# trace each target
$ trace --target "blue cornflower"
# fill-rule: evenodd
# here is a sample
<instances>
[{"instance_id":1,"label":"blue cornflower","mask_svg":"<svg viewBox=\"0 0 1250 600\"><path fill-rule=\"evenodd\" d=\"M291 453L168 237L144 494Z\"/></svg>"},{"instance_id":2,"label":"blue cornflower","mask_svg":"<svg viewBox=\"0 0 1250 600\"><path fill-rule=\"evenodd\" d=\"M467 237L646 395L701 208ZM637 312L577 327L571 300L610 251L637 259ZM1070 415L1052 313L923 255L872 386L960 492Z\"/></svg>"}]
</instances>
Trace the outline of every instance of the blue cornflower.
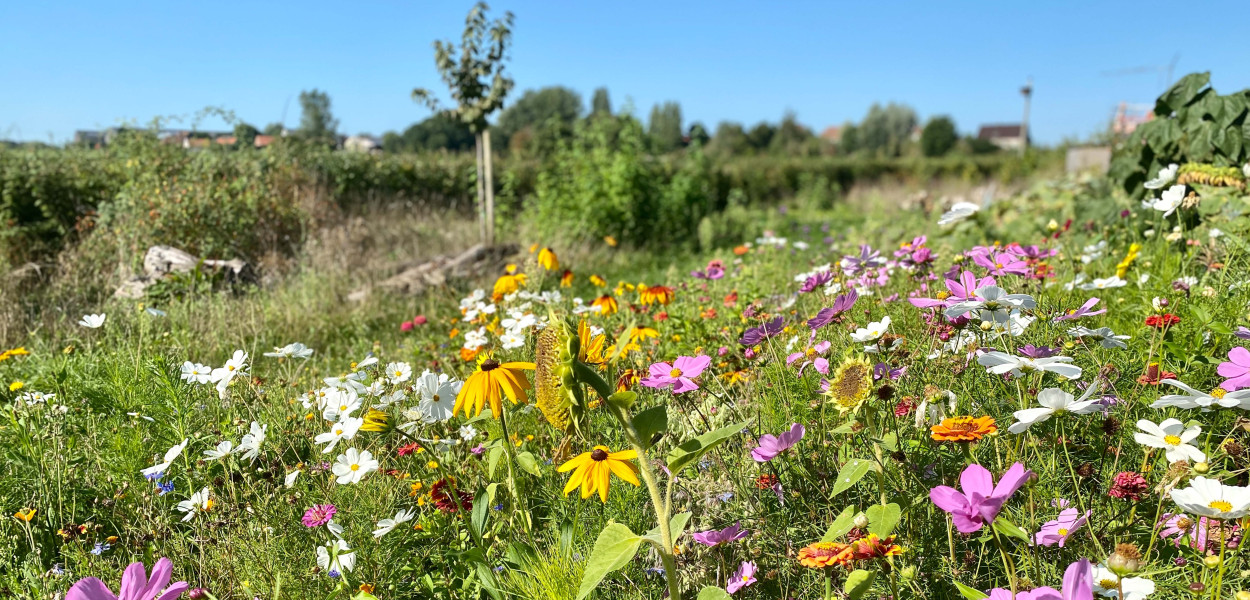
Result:
<instances>
[{"instance_id":1,"label":"blue cornflower","mask_svg":"<svg viewBox=\"0 0 1250 600\"><path fill-rule=\"evenodd\" d=\"M96 542L93 548L90 552L94 555L98 556L103 554L103 553L111 548L111 545L106 542Z\"/></svg>"},{"instance_id":2,"label":"blue cornflower","mask_svg":"<svg viewBox=\"0 0 1250 600\"><path fill-rule=\"evenodd\" d=\"M162 482L157 482L157 487L159 491L159 495L163 496L164 495L174 490L175 486L173 481L166 481Z\"/></svg>"},{"instance_id":3,"label":"blue cornflower","mask_svg":"<svg viewBox=\"0 0 1250 600\"><path fill-rule=\"evenodd\" d=\"M157 472L155 473L145 474L145 478L150 481L155 481L159 480L163 478L164 472Z\"/></svg>"},{"instance_id":4,"label":"blue cornflower","mask_svg":"<svg viewBox=\"0 0 1250 600\"><path fill-rule=\"evenodd\" d=\"M332 569L328 571L327 575L331 578L337 579L340 575L339 571L335 569Z\"/></svg>"}]
</instances>

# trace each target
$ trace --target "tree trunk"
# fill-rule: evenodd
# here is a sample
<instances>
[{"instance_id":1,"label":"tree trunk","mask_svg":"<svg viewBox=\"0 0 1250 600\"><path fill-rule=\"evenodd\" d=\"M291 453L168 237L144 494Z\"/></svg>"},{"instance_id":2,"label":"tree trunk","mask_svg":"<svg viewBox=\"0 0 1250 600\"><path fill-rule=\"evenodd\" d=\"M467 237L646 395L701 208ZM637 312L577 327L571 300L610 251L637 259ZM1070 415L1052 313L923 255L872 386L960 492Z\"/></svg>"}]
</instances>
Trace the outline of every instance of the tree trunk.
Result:
<instances>
[{"instance_id":1,"label":"tree trunk","mask_svg":"<svg viewBox=\"0 0 1250 600\"><path fill-rule=\"evenodd\" d=\"M479 223L480 241L487 244L487 229L485 211L485 203L483 135L480 131L475 136L476 188L477 195L476 200L476 205Z\"/></svg>"},{"instance_id":2,"label":"tree trunk","mask_svg":"<svg viewBox=\"0 0 1250 600\"><path fill-rule=\"evenodd\" d=\"M485 245L494 245L494 204L491 143L489 129L485 129L482 134L484 142L483 154L485 178L484 182L485 194Z\"/></svg>"}]
</instances>

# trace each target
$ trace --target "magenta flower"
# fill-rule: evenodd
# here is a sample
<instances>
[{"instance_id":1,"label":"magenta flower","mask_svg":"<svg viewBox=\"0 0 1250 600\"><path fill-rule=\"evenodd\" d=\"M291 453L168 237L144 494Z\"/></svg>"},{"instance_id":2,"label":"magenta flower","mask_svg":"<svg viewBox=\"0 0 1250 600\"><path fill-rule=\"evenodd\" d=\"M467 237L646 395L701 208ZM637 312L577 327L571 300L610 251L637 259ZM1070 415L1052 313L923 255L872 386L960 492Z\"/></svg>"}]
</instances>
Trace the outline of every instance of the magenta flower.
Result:
<instances>
[{"instance_id":1,"label":"magenta flower","mask_svg":"<svg viewBox=\"0 0 1250 600\"><path fill-rule=\"evenodd\" d=\"M67 593L66 600L173 600L180 597L189 587L186 582L179 582L169 585L172 572L172 562L167 558L161 558L154 565L149 580L143 563L139 562L131 563L124 572L119 593L115 596L105 583L93 576L79 580Z\"/></svg>"},{"instance_id":2,"label":"magenta flower","mask_svg":"<svg viewBox=\"0 0 1250 600\"><path fill-rule=\"evenodd\" d=\"M795 362L802 361L799 367L800 375L808 365L812 366L823 375L827 375L829 370L829 362L822 356L831 348L831 342L827 340L812 345L811 342L814 341L815 332L813 329L809 345L804 351L793 353L787 356L786 362L787 366L792 366Z\"/></svg>"},{"instance_id":3,"label":"magenta flower","mask_svg":"<svg viewBox=\"0 0 1250 600\"><path fill-rule=\"evenodd\" d=\"M956 278L946 278L944 282L949 292L946 298L931 299L927 298L908 298L909 303L920 308L946 307L975 298L975 291L979 288L996 285L996 280L992 277L978 278L974 272L964 271Z\"/></svg>"},{"instance_id":4,"label":"magenta flower","mask_svg":"<svg viewBox=\"0 0 1250 600\"><path fill-rule=\"evenodd\" d=\"M821 309L816 316L807 321L807 326L814 331L832 322L852 307L856 302L858 298L858 293L853 289L845 294L837 296L834 301L833 306Z\"/></svg>"},{"instance_id":5,"label":"magenta flower","mask_svg":"<svg viewBox=\"0 0 1250 600\"><path fill-rule=\"evenodd\" d=\"M715 547L727 543L739 540L748 536L750 533L742 528L740 523L737 523L724 529L716 530L710 530L693 533L692 536L695 541L709 547Z\"/></svg>"},{"instance_id":6,"label":"magenta flower","mask_svg":"<svg viewBox=\"0 0 1250 600\"><path fill-rule=\"evenodd\" d=\"M930 494L931 501L941 509L951 514L955 526L961 533L972 533L978 531L986 524L993 522L1005 503L1033 474L1017 462L1012 465L995 486L991 472L977 464L970 465L961 473L960 480L963 493L948 486L939 486L932 489Z\"/></svg>"},{"instance_id":7,"label":"magenta flower","mask_svg":"<svg viewBox=\"0 0 1250 600\"><path fill-rule=\"evenodd\" d=\"M302 518L302 522L305 527L312 528L319 527L331 521L337 511L336 507L331 504L319 504L308 508Z\"/></svg>"},{"instance_id":8,"label":"magenta flower","mask_svg":"<svg viewBox=\"0 0 1250 600\"><path fill-rule=\"evenodd\" d=\"M649 369L650 376L642 379L640 383L645 386L653 388L662 388L671 386L674 394L695 390L700 387L692 380L697 377L710 365L711 357L706 355L695 357L680 356L671 364L664 362L653 363Z\"/></svg>"},{"instance_id":9,"label":"magenta flower","mask_svg":"<svg viewBox=\"0 0 1250 600\"><path fill-rule=\"evenodd\" d=\"M751 451L751 455L756 462L762 463L770 461L782 452L793 446L805 436L805 428L802 424L794 423L790 430L777 436L766 434L759 437L759 446Z\"/></svg>"},{"instance_id":10,"label":"magenta flower","mask_svg":"<svg viewBox=\"0 0 1250 600\"><path fill-rule=\"evenodd\" d=\"M1002 253L989 253L977 255L973 259L974 263L988 269L989 274L997 276L1008 275L1026 275L1031 272L1027 262L1012 254L1004 252Z\"/></svg>"},{"instance_id":11,"label":"magenta flower","mask_svg":"<svg viewBox=\"0 0 1250 600\"><path fill-rule=\"evenodd\" d=\"M1106 308L1096 311L1090 310L1101 300L1095 297L1089 299L1079 308L1061 315L1054 318L1054 322L1058 322L1102 314L1107 312Z\"/></svg>"},{"instance_id":12,"label":"magenta flower","mask_svg":"<svg viewBox=\"0 0 1250 600\"><path fill-rule=\"evenodd\" d=\"M784 317L778 316L771 320L756 327L752 327L747 329L739 340L739 343L749 347L754 346L765 340L773 337L779 334L783 331L785 326Z\"/></svg>"},{"instance_id":13,"label":"magenta flower","mask_svg":"<svg viewBox=\"0 0 1250 600\"><path fill-rule=\"evenodd\" d=\"M1235 391L1242 388L1250 387L1250 351L1243 347L1234 347L1227 354L1229 361L1218 364L1217 373L1227 379L1219 386L1227 391Z\"/></svg>"},{"instance_id":14,"label":"magenta flower","mask_svg":"<svg viewBox=\"0 0 1250 600\"><path fill-rule=\"evenodd\" d=\"M1035 534L1034 541L1036 545L1051 546L1057 544L1062 548L1070 536L1078 529L1086 523L1092 511L1088 511L1082 516L1076 508L1070 508L1062 511L1057 519L1049 521L1042 526L1039 532Z\"/></svg>"},{"instance_id":15,"label":"magenta flower","mask_svg":"<svg viewBox=\"0 0 1250 600\"><path fill-rule=\"evenodd\" d=\"M741 589L749 586L756 582L755 574L757 570L755 562L743 562L737 571L731 578L726 587L726 591L730 594L734 594Z\"/></svg>"},{"instance_id":16,"label":"magenta flower","mask_svg":"<svg viewBox=\"0 0 1250 600\"><path fill-rule=\"evenodd\" d=\"M1022 592L1017 592L1013 600L1093 600L1093 576L1092 565L1088 559L1082 559L1068 566L1064 574L1062 591L1045 586ZM988 600L1012 600L1013 596L1011 590L1000 588L995 588L989 593Z\"/></svg>"}]
</instances>

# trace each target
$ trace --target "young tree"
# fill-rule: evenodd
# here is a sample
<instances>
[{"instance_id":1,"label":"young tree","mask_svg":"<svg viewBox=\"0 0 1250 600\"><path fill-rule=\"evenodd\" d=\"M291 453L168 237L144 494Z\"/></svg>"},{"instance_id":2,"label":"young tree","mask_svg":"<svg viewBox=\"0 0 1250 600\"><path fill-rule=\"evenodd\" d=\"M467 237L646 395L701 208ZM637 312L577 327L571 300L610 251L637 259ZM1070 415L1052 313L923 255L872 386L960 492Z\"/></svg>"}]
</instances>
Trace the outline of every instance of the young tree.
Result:
<instances>
[{"instance_id":1,"label":"young tree","mask_svg":"<svg viewBox=\"0 0 1250 600\"><path fill-rule=\"evenodd\" d=\"M299 98L302 111L299 132L300 136L308 140L320 143L335 144L338 121L334 119L331 110L331 100L327 93L314 89L310 91L301 91Z\"/></svg>"},{"instance_id":2,"label":"young tree","mask_svg":"<svg viewBox=\"0 0 1250 600\"><path fill-rule=\"evenodd\" d=\"M503 106L504 99L515 83L503 73L515 15L506 11L503 17L492 22L487 19L488 4L479 1L468 13L458 55L456 46L451 41L434 41L435 63L457 106L445 111L468 126L476 140L477 188L481 237L485 244L494 244L494 217L493 184L488 117ZM432 93L423 87L412 91L412 98L436 111L440 109Z\"/></svg>"},{"instance_id":3,"label":"young tree","mask_svg":"<svg viewBox=\"0 0 1250 600\"><path fill-rule=\"evenodd\" d=\"M959 140L954 123L948 116L938 116L930 119L921 133L920 144L923 154L928 157L936 157L943 156L953 148Z\"/></svg>"},{"instance_id":4,"label":"young tree","mask_svg":"<svg viewBox=\"0 0 1250 600\"><path fill-rule=\"evenodd\" d=\"M700 146L706 146L710 139L710 137L706 129L702 123L695 121L690 127L687 134L687 137L692 145L697 144Z\"/></svg>"},{"instance_id":5,"label":"young tree","mask_svg":"<svg viewBox=\"0 0 1250 600\"><path fill-rule=\"evenodd\" d=\"M682 143L682 117L680 105L676 102L668 101L661 105L657 104L652 109L648 125L648 133L654 149L658 153L667 153L681 147Z\"/></svg>"},{"instance_id":6,"label":"young tree","mask_svg":"<svg viewBox=\"0 0 1250 600\"><path fill-rule=\"evenodd\" d=\"M591 109L591 116L597 116L608 115L612 114L609 93L606 87L600 87L595 90L592 98Z\"/></svg>"}]
</instances>

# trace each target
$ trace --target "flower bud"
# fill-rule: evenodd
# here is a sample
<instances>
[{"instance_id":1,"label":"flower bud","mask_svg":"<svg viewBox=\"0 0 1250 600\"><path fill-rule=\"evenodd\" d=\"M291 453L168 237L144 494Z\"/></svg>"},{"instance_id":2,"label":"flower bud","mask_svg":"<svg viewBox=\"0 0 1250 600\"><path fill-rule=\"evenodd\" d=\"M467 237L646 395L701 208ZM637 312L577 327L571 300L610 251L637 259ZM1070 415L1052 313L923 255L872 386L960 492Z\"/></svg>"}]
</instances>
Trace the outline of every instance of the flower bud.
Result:
<instances>
[{"instance_id":1,"label":"flower bud","mask_svg":"<svg viewBox=\"0 0 1250 600\"><path fill-rule=\"evenodd\" d=\"M864 513L858 513L853 522L855 527L860 529L864 529L868 527L869 523L868 519Z\"/></svg>"},{"instance_id":2,"label":"flower bud","mask_svg":"<svg viewBox=\"0 0 1250 600\"><path fill-rule=\"evenodd\" d=\"M982 331L988 332L993 329L993 324L987 321L983 321L979 326Z\"/></svg>"},{"instance_id":3,"label":"flower bud","mask_svg":"<svg viewBox=\"0 0 1250 600\"><path fill-rule=\"evenodd\" d=\"M1128 543L1117 544L1114 552L1108 558L1106 562L1107 568L1119 576L1122 577L1138 571L1142 566L1142 557L1140 552L1134 544Z\"/></svg>"},{"instance_id":4,"label":"flower bud","mask_svg":"<svg viewBox=\"0 0 1250 600\"><path fill-rule=\"evenodd\" d=\"M902 581L904 582L908 582L914 579L916 574L916 570L915 566L909 565L900 570L899 574ZM1242 592L1247 594L1247 598L1244 599L1239 595L1236 600L1250 600L1250 593Z\"/></svg>"},{"instance_id":5,"label":"flower bud","mask_svg":"<svg viewBox=\"0 0 1250 600\"><path fill-rule=\"evenodd\" d=\"M1203 563L1207 568L1214 569L1219 568L1222 562L1218 555L1211 555L1203 558Z\"/></svg>"},{"instance_id":6,"label":"flower bud","mask_svg":"<svg viewBox=\"0 0 1250 600\"><path fill-rule=\"evenodd\" d=\"M1209 463L1205 462L1198 462L1193 467L1194 472L1201 474L1205 474L1210 471L1210 467Z\"/></svg>"}]
</instances>

